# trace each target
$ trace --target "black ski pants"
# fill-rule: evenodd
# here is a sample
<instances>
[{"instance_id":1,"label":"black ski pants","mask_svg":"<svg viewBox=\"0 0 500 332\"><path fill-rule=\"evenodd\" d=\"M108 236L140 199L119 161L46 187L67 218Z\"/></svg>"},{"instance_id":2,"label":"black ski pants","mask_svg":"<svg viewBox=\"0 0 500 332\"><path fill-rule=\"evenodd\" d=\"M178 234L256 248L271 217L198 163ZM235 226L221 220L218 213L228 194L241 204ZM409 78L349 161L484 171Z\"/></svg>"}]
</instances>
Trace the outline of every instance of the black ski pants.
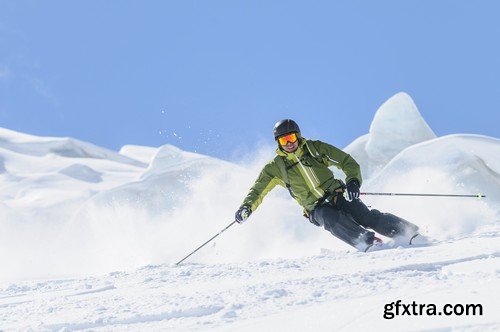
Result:
<instances>
[{"instance_id":1,"label":"black ski pants","mask_svg":"<svg viewBox=\"0 0 500 332\"><path fill-rule=\"evenodd\" d=\"M336 237L360 250L364 250L369 246L373 244L375 233L367 229L370 229L382 235L389 237L413 235L419 231L417 226L401 218L389 213L382 213L378 210L374 209L370 210L360 199L355 199L351 201L346 200L341 193L337 193L336 199L332 198L324 201L311 211L309 218L312 223L318 226L322 226Z\"/></svg>"}]
</instances>

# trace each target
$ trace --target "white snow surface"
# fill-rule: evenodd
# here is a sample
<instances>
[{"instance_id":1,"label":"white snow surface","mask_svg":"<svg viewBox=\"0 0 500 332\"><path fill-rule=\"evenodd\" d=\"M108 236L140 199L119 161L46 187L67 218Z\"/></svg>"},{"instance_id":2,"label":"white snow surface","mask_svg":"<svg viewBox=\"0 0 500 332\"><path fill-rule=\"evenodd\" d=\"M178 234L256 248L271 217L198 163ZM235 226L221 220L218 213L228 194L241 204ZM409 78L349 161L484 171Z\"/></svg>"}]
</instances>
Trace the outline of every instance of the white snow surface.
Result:
<instances>
[{"instance_id":1,"label":"white snow surface","mask_svg":"<svg viewBox=\"0 0 500 332\"><path fill-rule=\"evenodd\" d=\"M301 217L301 210L284 189L274 189L244 225L235 224L178 267L175 263L228 225L233 219L235 211L264 164L273 154L274 146L265 147L243 163L234 164L167 145L158 148L127 145L118 153L70 138L37 137L3 129L0 133L0 330L70 331L75 330L110 330L331 331L387 330L391 331L444 330L498 330L500 326L500 241L500 139L491 137L462 134L436 137L408 95L401 92L387 101L377 112L367 135L360 137L346 148L362 166L365 178L361 191L380 192L458 194L484 194L486 198L459 198L363 196L363 200L372 207L399 215L419 226L430 242L412 246L387 239L382 247L368 253L358 252ZM483 306L483 315L402 315L384 319L384 307L398 300L405 304L436 305L439 312L445 304L479 304Z\"/></svg>"}]
</instances>

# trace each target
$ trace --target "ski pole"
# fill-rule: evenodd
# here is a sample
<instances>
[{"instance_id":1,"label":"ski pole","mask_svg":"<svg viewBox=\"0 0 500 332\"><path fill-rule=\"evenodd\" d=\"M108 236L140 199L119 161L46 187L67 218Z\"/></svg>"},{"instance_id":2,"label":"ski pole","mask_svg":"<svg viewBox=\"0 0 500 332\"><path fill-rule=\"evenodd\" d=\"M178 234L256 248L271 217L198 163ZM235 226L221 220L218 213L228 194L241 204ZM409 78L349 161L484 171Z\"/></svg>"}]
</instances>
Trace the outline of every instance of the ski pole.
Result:
<instances>
[{"instance_id":1,"label":"ski pole","mask_svg":"<svg viewBox=\"0 0 500 332\"><path fill-rule=\"evenodd\" d=\"M370 192L361 192L360 195L366 195L387 196L414 196L435 197L465 197L482 198L486 198L486 196L481 194L464 194L466 195L458 194L430 194L426 193L422 194L414 193L392 193Z\"/></svg>"},{"instance_id":2,"label":"ski pole","mask_svg":"<svg viewBox=\"0 0 500 332\"><path fill-rule=\"evenodd\" d=\"M183 262L185 260L207 244L225 231L234 224L237 222L235 221L234 221L231 223L226 227L218 233L211 238L196 249L188 255L181 260L175 264L176 266Z\"/></svg>"}]
</instances>

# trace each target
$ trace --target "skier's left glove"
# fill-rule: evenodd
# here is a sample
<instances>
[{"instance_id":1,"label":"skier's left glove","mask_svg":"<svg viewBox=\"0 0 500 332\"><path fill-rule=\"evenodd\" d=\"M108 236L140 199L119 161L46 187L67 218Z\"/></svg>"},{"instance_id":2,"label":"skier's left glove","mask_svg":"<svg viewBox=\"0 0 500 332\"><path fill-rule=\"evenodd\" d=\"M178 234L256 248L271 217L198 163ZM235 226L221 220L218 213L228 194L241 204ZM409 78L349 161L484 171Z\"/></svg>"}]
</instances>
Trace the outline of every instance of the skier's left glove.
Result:
<instances>
[{"instance_id":1,"label":"skier's left glove","mask_svg":"<svg viewBox=\"0 0 500 332\"><path fill-rule=\"evenodd\" d=\"M360 195L360 186L358 181L354 179L348 182L346 186L347 200L350 201L355 200L353 199L358 199Z\"/></svg>"},{"instance_id":2,"label":"skier's left glove","mask_svg":"<svg viewBox=\"0 0 500 332\"><path fill-rule=\"evenodd\" d=\"M236 211L235 216L235 221L236 221L241 224L242 223L250 216L252 212L249 206L242 206Z\"/></svg>"}]
</instances>

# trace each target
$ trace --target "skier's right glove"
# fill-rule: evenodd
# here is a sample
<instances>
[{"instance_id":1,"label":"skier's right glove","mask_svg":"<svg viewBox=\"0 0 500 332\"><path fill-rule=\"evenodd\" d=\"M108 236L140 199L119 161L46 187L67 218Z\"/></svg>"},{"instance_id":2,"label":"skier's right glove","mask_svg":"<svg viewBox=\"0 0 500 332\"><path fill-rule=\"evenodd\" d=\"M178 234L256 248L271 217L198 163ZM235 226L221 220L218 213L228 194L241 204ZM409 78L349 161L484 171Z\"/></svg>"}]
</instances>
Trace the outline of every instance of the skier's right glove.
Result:
<instances>
[{"instance_id":1,"label":"skier's right glove","mask_svg":"<svg viewBox=\"0 0 500 332\"><path fill-rule=\"evenodd\" d=\"M235 221L236 221L241 224L242 223L250 216L252 212L250 208L247 206L242 206L236 211L235 216Z\"/></svg>"}]
</instances>

